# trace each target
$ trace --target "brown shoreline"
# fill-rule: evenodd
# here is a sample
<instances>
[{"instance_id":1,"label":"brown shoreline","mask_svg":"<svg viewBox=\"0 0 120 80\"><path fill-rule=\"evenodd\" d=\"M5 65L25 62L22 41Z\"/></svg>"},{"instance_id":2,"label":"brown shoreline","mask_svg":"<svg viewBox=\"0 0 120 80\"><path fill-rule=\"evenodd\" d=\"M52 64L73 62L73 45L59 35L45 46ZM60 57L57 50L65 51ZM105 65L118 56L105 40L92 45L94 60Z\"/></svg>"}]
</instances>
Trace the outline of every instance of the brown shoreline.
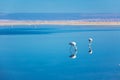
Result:
<instances>
[{"instance_id":1,"label":"brown shoreline","mask_svg":"<svg viewBox=\"0 0 120 80\"><path fill-rule=\"evenodd\" d=\"M72 20L65 20L67 21L62 20L48 21L44 21L38 20L34 21L26 20L0 20L0 26L8 26L12 25L10 26L19 25L120 25L120 22L113 22L115 21L109 22L101 22L103 21L100 22L96 21L98 22L92 21L86 21Z\"/></svg>"}]
</instances>

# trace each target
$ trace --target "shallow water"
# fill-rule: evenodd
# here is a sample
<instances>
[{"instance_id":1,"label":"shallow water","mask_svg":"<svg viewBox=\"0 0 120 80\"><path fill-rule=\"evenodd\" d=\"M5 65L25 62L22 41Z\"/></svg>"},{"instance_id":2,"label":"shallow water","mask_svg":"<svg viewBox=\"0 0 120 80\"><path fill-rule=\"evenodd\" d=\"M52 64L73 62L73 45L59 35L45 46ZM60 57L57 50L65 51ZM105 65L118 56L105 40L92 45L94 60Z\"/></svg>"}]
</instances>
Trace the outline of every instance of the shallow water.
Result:
<instances>
[{"instance_id":1,"label":"shallow water","mask_svg":"<svg viewBox=\"0 0 120 80\"><path fill-rule=\"evenodd\" d=\"M107 27L109 26L30 26L26 28L24 27L26 26L19 26L13 27L7 26L9 27L0 27L0 80L57 80L109 80L120 80L120 47L119 49L120 43L120 29L117 25L117 27L113 26ZM68 58L70 57L68 56L72 54L68 51L70 47L69 42L74 41L77 43L78 51L77 58L75 59ZM89 48L88 47L88 38L91 38L89 37L93 38L92 49L93 49L93 53L91 56L88 52Z\"/></svg>"}]
</instances>

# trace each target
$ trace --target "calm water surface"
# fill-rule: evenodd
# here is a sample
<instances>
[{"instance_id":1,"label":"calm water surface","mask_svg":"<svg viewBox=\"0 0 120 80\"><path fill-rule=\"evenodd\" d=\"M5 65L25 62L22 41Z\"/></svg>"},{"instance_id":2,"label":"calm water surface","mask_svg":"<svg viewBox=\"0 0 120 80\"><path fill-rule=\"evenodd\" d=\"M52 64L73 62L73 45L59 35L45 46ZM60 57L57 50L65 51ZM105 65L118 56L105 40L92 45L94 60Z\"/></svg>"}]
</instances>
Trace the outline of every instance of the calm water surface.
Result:
<instances>
[{"instance_id":1,"label":"calm water surface","mask_svg":"<svg viewBox=\"0 0 120 80\"><path fill-rule=\"evenodd\" d=\"M0 28L0 80L120 80L120 28L117 26L109 26L111 27L105 26L28 26L26 29L25 26L17 26L13 28L13 27L8 26L4 27L5 26L1 27ZM78 51L77 58L75 59L70 59L69 56L72 53L68 52L70 47L69 42L74 41L77 43ZM93 53L91 56L88 52L89 48L88 47L88 39L89 37L93 38L92 49L93 49Z\"/></svg>"}]
</instances>

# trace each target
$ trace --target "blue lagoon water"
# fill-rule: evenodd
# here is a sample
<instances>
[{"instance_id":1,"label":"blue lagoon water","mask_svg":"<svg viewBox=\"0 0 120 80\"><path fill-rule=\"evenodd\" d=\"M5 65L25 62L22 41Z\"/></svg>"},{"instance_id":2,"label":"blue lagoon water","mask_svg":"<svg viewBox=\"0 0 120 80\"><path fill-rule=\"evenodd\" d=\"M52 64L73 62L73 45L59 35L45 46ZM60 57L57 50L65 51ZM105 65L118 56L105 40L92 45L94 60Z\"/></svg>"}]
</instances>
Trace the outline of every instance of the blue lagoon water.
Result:
<instances>
[{"instance_id":1,"label":"blue lagoon water","mask_svg":"<svg viewBox=\"0 0 120 80\"><path fill-rule=\"evenodd\" d=\"M0 13L0 19L11 20L11 19L14 20L73 20L88 19L104 19L104 21L107 20L111 21L112 20L116 21L120 21L120 14L118 13L119 14L115 13Z\"/></svg>"},{"instance_id":2,"label":"blue lagoon water","mask_svg":"<svg viewBox=\"0 0 120 80\"><path fill-rule=\"evenodd\" d=\"M117 26L52 26L48 25L44 26L42 25L40 26L16 26L12 27L10 26L6 26L0 27L0 80L120 80L120 28ZM68 52L70 47L69 42L74 41L77 43L78 51L77 57L76 59L72 59L68 56L72 53ZM88 47L88 38L91 38L89 37L93 38L92 48L94 53L90 55L88 52L89 48Z\"/></svg>"}]
</instances>

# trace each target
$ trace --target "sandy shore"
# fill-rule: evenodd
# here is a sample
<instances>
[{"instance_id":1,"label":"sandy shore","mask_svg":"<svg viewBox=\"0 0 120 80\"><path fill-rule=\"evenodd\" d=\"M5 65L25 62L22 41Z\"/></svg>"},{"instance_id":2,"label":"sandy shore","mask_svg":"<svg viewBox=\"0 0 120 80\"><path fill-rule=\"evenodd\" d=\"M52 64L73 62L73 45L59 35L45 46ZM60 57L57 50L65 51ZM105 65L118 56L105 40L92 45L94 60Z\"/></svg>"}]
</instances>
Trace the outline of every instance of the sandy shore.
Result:
<instances>
[{"instance_id":1,"label":"sandy shore","mask_svg":"<svg viewBox=\"0 0 120 80\"><path fill-rule=\"evenodd\" d=\"M65 20L67 21L60 20L56 21L58 20L54 21L43 21L39 20L35 21L34 19L34 21L26 20L0 20L0 26L6 26L13 25L11 26L18 25L120 25L120 22L97 22L99 21L95 22L90 21L92 22L85 21L73 20Z\"/></svg>"}]
</instances>

